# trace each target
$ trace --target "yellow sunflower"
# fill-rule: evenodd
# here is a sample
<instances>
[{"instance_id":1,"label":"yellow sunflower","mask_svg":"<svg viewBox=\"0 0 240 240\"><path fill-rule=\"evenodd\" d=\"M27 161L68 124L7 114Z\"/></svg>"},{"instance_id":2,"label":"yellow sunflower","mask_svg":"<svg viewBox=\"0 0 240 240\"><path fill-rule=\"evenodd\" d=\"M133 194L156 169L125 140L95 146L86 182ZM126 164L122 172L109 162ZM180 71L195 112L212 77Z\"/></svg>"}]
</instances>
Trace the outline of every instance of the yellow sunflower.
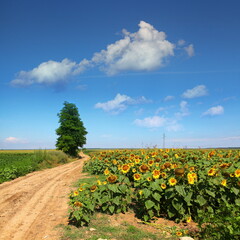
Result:
<instances>
[{"instance_id":1,"label":"yellow sunflower","mask_svg":"<svg viewBox=\"0 0 240 240\"><path fill-rule=\"evenodd\" d=\"M98 187L95 185L93 185L90 189L91 192L95 192Z\"/></svg>"},{"instance_id":2,"label":"yellow sunflower","mask_svg":"<svg viewBox=\"0 0 240 240\"><path fill-rule=\"evenodd\" d=\"M182 236L182 232L178 231L176 233L177 236Z\"/></svg>"},{"instance_id":3,"label":"yellow sunflower","mask_svg":"<svg viewBox=\"0 0 240 240\"><path fill-rule=\"evenodd\" d=\"M130 169L130 166L127 164L123 164L121 168L121 169L123 173L127 173Z\"/></svg>"},{"instance_id":4,"label":"yellow sunflower","mask_svg":"<svg viewBox=\"0 0 240 240\"><path fill-rule=\"evenodd\" d=\"M237 169L235 172L235 176L238 177L240 177L240 169Z\"/></svg>"},{"instance_id":5,"label":"yellow sunflower","mask_svg":"<svg viewBox=\"0 0 240 240\"><path fill-rule=\"evenodd\" d=\"M170 178L168 181L171 186L172 186L176 185L177 181L175 178Z\"/></svg>"},{"instance_id":6,"label":"yellow sunflower","mask_svg":"<svg viewBox=\"0 0 240 240\"><path fill-rule=\"evenodd\" d=\"M83 205L81 202L77 201L75 203L74 201L74 206L78 207L82 207Z\"/></svg>"},{"instance_id":7,"label":"yellow sunflower","mask_svg":"<svg viewBox=\"0 0 240 240\"><path fill-rule=\"evenodd\" d=\"M214 176L216 173L216 169L215 168L211 168L208 172L209 177L210 176Z\"/></svg>"},{"instance_id":8,"label":"yellow sunflower","mask_svg":"<svg viewBox=\"0 0 240 240\"><path fill-rule=\"evenodd\" d=\"M158 179L160 176L160 170L154 169L156 170L153 170L152 174L154 179Z\"/></svg>"},{"instance_id":9,"label":"yellow sunflower","mask_svg":"<svg viewBox=\"0 0 240 240\"><path fill-rule=\"evenodd\" d=\"M154 160L149 160L148 163L149 166L152 166L154 164Z\"/></svg>"},{"instance_id":10,"label":"yellow sunflower","mask_svg":"<svg viewBox=\"0 0 240 240\"><path fill-rule=\"evenodd\" d=\"M168 175L164 172L161 173L162 178L166 178L167 176Z\"/></svg>"},{"instance_id":11,"label":"yellow sunflower","mask_svg":"<svg viewBox=\"0 0 240 240\"><path fill-rule=\"evenodd\" d=\"M162 189L166 189L166 187L167 187L165 183L162 183L161 186Z\"/></svg>"},{"instance_id":12,"label":"yellow sunflower","mask_svg":"<svg viewBox=\"0 0 240 240\"><path fill-rule=\"evenodd\" d=\"M79 192L78 191L74 191L73 195L75 196L79 195Z\"/></svg>"},{"instance_id":13,"label":"yellow sunflower","mask_svg":"<svg viewBox=\"0 0 240 240\"><path fill-rule=\"evenodd\" d=\"M139 170L143 173L147 173L145 172L149 171L149 166L145 164L142 164L139 168Z\"/></svg>"},{"instance_id":14,"label":"yellow sunflower","mask_svg":"<svg viewBox=\"0 0 240 240\"><path fill-rule=\"evenodd\" d=\"M113 183L117 181L117 176L115 175L110 175L107 179L108 182Z\"/></svg>"},{"instance_id":15,"label":"yellow sunflower","mask_svg":"<svg viewBox=\"0 0 240 240\"><path fill-rule=\"evenodd\" d=\"M187 221L186 219L187 223L190 223L192 220L191 216L187 217Z\"/></svg>"},{"instance_id":16,"label":"yellow sunflower","mask_svg":"<svg viewBox=\"0 0 240 240\"><path fill-rule=\"evenodd\" d=\"M132 176L135 178L133 179L137 181L141 179L141 174L137 173L136 173Z\"/></svg>"},{"instance_id":17,"label":"yellow sunflower","mask_svg":"<svg viewBox=\"0 0 240 240\"><path fill-rule=\"evenodd\" d=\"M195 179L192 177L188 177L188 183L190 184L194 184Z\"/></svg>"},{"instance_id":18,"label":"yellow sunflower","mask_svg":"<svg viewBox=\"0 0 240 240\"><path fill-rule=\"evenodd\" d=\"M228 180L224 179L221 181L221 185L225 187L226 187L227 183L227 181Z\"/></svg>"},{"instance_id":19,"label":"yellow sunflower","mask_svg":"<svg viewBox=\"0 0 240 240\"><path fill-rule=\"evenodd\" d=\"M109 175L110 173L110 172L107 167L104 171L104 175Z\"/></svg>"}]
</instances>

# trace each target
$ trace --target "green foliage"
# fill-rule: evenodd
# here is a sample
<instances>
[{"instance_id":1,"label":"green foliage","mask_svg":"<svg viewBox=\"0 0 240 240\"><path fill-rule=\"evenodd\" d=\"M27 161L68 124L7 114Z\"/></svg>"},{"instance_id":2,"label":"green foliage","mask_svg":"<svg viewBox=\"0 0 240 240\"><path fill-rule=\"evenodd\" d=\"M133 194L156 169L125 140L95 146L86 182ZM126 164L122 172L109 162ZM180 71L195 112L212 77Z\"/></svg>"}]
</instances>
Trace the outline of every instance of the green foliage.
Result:
<instances>
[{"instance_id":1,"label":"green foliage","mask_svg":"<svg viewBox=\"0 0 240 240\"><path fill-rule=\"evenodd\" d=\"M240 205L238 204L237 206L233 204L223 204L223 203L218 207L220 208L216 209L215 214L203 213L199 221L200 230L199 234L199 238L201 239L216 240L223 240L227 239L236 240L240 239Z\"/></svg>"},{"instance_id":2,"label":"green foliage","mask_svg":"<svg viewBox=\"0 0 240 240\"><path fill-rule=\"evenodd\" d=\"M127 212L132 201L132 193L129 180L123 176L113 182L115 183L107 182L108 181L101 182L99 179L96 184L86 183L80 184L79 189L71 193L69 203L71 207L69 219L70 219L70 222L78 226L88 225L94 212L94 211L98 211L110 214L118 213L123 212L123 213Z\"/></svg>"},{"instance_id":3,"label":"green foliage","mask_svg":"<svg viewBox=\"0 0 240 240\"><path fill-rule=\"evenodd\" d=\"M86 136L87 132L80 118L76 105L72 103L64 102L64 106L58 115L60 125L58 129L56 129L56 134L60 137L58 137L56 145L57 149L61 150L67 154L71 155L72 156L77 156L79 146L80 148L84 147L82 146L86 143L86 139L85 134Z\"/></svg>"},{"instance_id":4,"label":"green foliage","mask_svg":"<svg viewBox=\"0 0 240 240\"><path fill-rule=\"evenodd\" d=\"M0 152L0 183L11 180L24 175L33 171L46 168L49 168L57 165L66 163L68 160L68 156L61 151L36 150L33 152L20 153L10 152Z\"/></svg>"},{"instance_id":5,"label":"green foliage","mask_svg":"<svg viewBox=\"0 0 240 240\"><path fill-rule=\"evenodd\" d=\"M14 179L18 177L26 174L37 169L37 162L35 162L33 158L34 154L32 153L0 153L0 183Z\"/></svg>"},{"instance_id":6,"label":"green foliage","mask_svg":"<svg viewBox=\"0 0 240 240\"><path fill-rule=\"evenodd\" d=\"M225 222L229 222L230 226L225 229L226 234L236 234L237 224L239 225L239 220L235 217L239 215L240 197L240 152L236 150L195 150L153 149L155 150L123 150L95 152L91 154L91 160L86 163L84 169L93 174L102 174L106 175L107 184L103 186L99 186L94 193L97 197L94 209L103 211L112 214L119 211L125 212L128 208L132 208L136 213L137 216L146 222L161 216L174 220L178 222L182 221L189 222L193 220L197 223L205 222L208 223L208 216L211 228L216 229ZM89 199L84 198L85 193L83 193L83 203ZM117 177L117 181L111 180ZM202 229L208 230L208 227Z\"/></svg>"}]
</instances>

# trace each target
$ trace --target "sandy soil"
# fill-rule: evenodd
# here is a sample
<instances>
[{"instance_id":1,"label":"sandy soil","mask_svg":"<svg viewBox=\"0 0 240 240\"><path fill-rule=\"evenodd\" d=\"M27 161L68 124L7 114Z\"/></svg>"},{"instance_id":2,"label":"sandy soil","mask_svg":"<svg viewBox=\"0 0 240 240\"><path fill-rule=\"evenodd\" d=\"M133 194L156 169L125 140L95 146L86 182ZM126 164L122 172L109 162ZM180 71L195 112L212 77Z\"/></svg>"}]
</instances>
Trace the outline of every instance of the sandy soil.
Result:
<instances>
[{"instance_id":1,"label":"sandy soil","mask_svg":"<svg viewBox=\"0 0 240 240\"><path fill-rule=\"evenodd\" d=\"M67 225L68 221L68 194L70 193L72 184L80 178L84 176L81 172L83 166L83 162L89 158L85 154L82 159L60 166L51 169L47 169L42 171L34 172L9 182L6 182L0 185L0 240L34 240L43 239L58 240L60 235L59 229L55 227L59 224Z\"/></svg>"}]
</instances>

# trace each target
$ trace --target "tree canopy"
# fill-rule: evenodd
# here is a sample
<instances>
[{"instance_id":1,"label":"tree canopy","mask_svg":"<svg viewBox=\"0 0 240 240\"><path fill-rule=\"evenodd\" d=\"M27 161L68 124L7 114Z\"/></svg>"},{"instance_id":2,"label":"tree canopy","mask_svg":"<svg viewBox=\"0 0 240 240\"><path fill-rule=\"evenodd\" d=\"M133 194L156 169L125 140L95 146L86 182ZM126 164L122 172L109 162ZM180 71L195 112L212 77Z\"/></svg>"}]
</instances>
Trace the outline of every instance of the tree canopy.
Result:
<instances>
[{"instance_id":1,"label":"tree canopy","mask_svg":"<svg viewBox=\"0 0 240 240\"><path fill-rule=\"evenodd\" d=\"M56 133L59 137L57 139L56 146L58 150L61 150L66 153L72 156L77 156L79 148L80 147L81 149L85 143L86 145L86 136L87 132L80 118L80 116L78 112L78 109L75 104L66 102L64 102L64 106L58 114L60 126L56 129Z\"/></svg>"}]
</instances>

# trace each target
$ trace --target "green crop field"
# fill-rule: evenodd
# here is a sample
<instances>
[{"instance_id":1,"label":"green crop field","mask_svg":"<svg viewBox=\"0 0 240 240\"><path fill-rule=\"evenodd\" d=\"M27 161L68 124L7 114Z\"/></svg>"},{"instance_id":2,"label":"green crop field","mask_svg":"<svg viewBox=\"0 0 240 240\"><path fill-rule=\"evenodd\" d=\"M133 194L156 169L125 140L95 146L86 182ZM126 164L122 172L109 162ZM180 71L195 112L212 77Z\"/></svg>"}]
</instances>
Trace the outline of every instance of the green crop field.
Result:
<instances>
[{"instance_id":1,"label":"green crop field","mask_svg":"<svg viewBox=\"0 0 240 240\"><path fill-rule=\"evenodd\" d=\"M33 171L58 165L64 163L68 162L68 156L61 151L51 150L0 150L0 183L11 180L24 175Z\"/></svg>"}]
</instances>

